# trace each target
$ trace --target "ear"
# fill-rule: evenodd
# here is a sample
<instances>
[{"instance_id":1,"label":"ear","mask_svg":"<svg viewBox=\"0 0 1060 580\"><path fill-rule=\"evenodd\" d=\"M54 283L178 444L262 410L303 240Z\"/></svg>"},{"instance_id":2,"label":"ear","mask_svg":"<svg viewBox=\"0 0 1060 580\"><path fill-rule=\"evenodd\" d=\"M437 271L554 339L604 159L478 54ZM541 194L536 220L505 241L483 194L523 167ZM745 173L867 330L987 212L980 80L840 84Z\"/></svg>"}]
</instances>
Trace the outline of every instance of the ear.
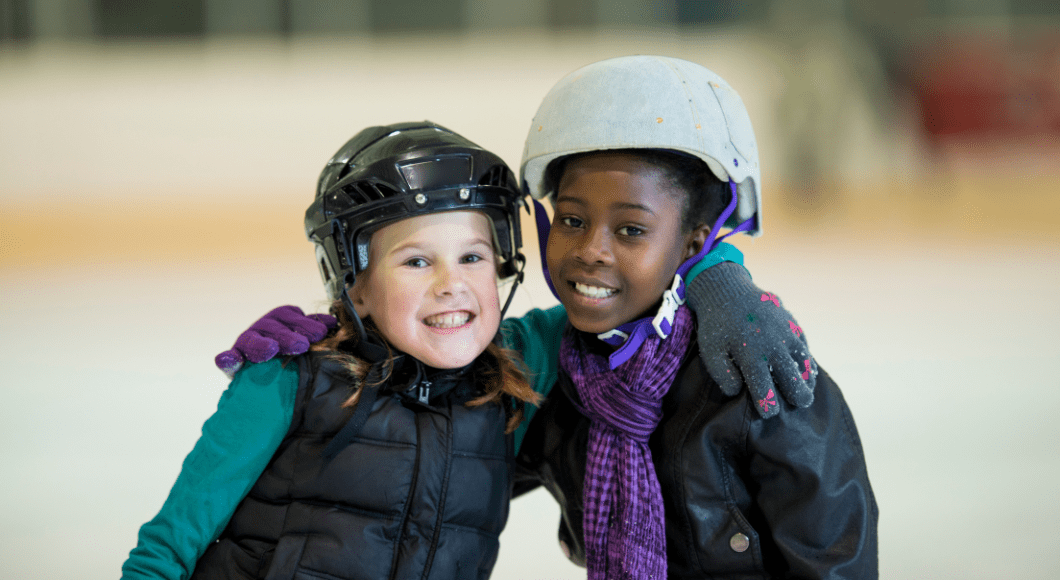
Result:
<instances>
[{"instance_id":1,"label":"ear","mask_svg":"<svg viewBox=\"0 0 1060 580\"><path fill-rule=\"evenodd\" d=\"M365 296L366 278L367 270L361 275L357 277L353 286L348 289L348 294L357 314L362 320L370 315L370 310Z\"/></svg>"},{"instance_id":2,"label":"ear","mask_svg":"<svg viewBox=\"0 0 1060 580\"><path fill-rule=\"evenodd\" d=\"M685 259L695 256L703 247L710 233L711 226L704 224L700 224L694 228L688 236L686 243Z\"/></svg>"}]
</instances>

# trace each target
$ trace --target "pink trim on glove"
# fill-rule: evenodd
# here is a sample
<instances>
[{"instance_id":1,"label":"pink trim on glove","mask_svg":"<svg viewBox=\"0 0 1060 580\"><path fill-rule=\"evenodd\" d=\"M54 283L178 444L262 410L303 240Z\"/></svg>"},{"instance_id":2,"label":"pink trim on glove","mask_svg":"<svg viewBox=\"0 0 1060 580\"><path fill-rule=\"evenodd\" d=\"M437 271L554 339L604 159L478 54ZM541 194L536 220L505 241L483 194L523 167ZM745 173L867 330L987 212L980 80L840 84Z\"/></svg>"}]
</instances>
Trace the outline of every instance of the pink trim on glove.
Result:
<instances>
[{"instance_id":1,"label":"pink trim on glove","mask_svg":"<svg viewBox=\"0 0 1060 580\"><path fill-rule=\"evenodd\" d=\"M765 398L759 400L757 403L762 410L762 414L768 413L770 406L776 406L777 403L774 399L775 397L773 389L769 389L769 390Z\"/></svg>"}]
</instances>

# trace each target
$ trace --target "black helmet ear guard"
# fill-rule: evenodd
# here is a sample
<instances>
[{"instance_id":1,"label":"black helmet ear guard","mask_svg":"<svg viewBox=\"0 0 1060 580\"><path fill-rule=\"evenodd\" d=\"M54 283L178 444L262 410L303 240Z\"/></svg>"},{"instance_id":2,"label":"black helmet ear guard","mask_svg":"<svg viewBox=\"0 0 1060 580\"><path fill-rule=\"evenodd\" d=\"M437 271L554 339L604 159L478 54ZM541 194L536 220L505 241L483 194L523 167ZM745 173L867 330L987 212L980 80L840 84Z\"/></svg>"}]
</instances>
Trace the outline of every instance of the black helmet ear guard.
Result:
<instances>
[{"instance_id":1,"label":"black helmet ear guard","mask_svg":"<svg viewBox=\"0 0 1060 580\"><path fill-rule=\"evenodd\" d=\"M363 342L365 335L363 326L348 296L358 274L368 268L370 235L388 223L420 215L459 210L475 210L484 213L490 220L500 260L497 274L502 278L516 277L501 315L506 311L522 278L525 258L520 252L521 242L518 209L527 205L513 173L499 157L451 131L429 121L366 128L349 140L328 162L320 175L315 199L306 212L305 227L307 236L315 245L317 262L329 299L341 299L358 327Z\"/></svg>"}]
</instances>

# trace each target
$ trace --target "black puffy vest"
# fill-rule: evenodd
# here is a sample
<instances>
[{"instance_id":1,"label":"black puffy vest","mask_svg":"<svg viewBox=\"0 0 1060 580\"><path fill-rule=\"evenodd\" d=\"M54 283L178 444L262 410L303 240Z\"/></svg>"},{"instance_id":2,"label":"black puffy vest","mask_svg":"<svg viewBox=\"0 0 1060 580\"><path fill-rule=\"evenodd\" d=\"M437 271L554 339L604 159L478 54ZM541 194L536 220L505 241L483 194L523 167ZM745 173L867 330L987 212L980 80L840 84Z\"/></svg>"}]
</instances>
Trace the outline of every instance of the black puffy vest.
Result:
<instances>
[{"instance_id":1,"label":"black puffy vest","mask_svg":"<svg viewBox=\"0 0 1060 580\"><path fill-rule=\"evenodd\" d=\"M223 533L199 560L192 579L344 580L379 579L487 579L498 556L499 536L507 520L511 490L511 438L504 435L506 416L501 404L489 404L471 408L462 405L473 392L472 374L458 378L463 383L423 405L417 399L417 381L384 385L357 437L328 462L322 451L351 417L352 410L340 407L352 389L339 364L312 353L296 358L300 379L292 426L273 458L236 511Z\"/></svg>"}]
</instances>

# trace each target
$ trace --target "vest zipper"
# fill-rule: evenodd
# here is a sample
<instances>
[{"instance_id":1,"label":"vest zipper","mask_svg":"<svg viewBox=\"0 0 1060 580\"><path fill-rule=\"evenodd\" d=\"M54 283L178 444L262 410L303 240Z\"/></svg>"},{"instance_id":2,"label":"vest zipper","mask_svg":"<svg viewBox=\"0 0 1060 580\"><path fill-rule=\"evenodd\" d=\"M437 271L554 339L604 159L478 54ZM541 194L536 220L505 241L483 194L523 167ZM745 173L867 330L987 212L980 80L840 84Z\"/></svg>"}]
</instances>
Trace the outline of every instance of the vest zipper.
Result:
<instances>
[{"instance_id":1,"label":"vest zipper","mask_svg":"<svg viewBox=\"0 0 1060 580\"><path fill-rule=\"evenodd\" d=\"M445 461L442 488L439 497L438 513L430 547L422 578L426 580L429 576L438 544L445 513L445 506L450 477L454 446L454 432L455 428L453 419L452 402L449 401L447 407L448 413L443 413L448 427L447 431Z\"/></svg>"},{"instance_id":2,"label":"vest zipper","mask_svg":"<svg viewBox=\"0 0 1060 580\"><path fill-rule=\"evenodd\" d=\"M392 556L391 570L389 576L389 580L396 580L397 566L402 543L408 524L409 514L417 489L422 448L422 443L420 440L420 432L419 421L415 422L417 432L416 436L417 444L412 477L410 480L410 489L402 511L398 533L394 546L394 552Z\"/></svg>"},{"instance_id":3,"label":"vest zipper","mask_svg":"<svg viewBox=\"0 0 1060 580\"><path fill-rule=\"evenodd\" d=\"M408 393L415 391L415 395L418 402L426 406L428 405L430 393L430 389L432 382L426 379L426 374L423 369L422 365L419 361L414 359L416 366L416 376L409 384L405 392Z\"/></svg>"}]
</instances>

